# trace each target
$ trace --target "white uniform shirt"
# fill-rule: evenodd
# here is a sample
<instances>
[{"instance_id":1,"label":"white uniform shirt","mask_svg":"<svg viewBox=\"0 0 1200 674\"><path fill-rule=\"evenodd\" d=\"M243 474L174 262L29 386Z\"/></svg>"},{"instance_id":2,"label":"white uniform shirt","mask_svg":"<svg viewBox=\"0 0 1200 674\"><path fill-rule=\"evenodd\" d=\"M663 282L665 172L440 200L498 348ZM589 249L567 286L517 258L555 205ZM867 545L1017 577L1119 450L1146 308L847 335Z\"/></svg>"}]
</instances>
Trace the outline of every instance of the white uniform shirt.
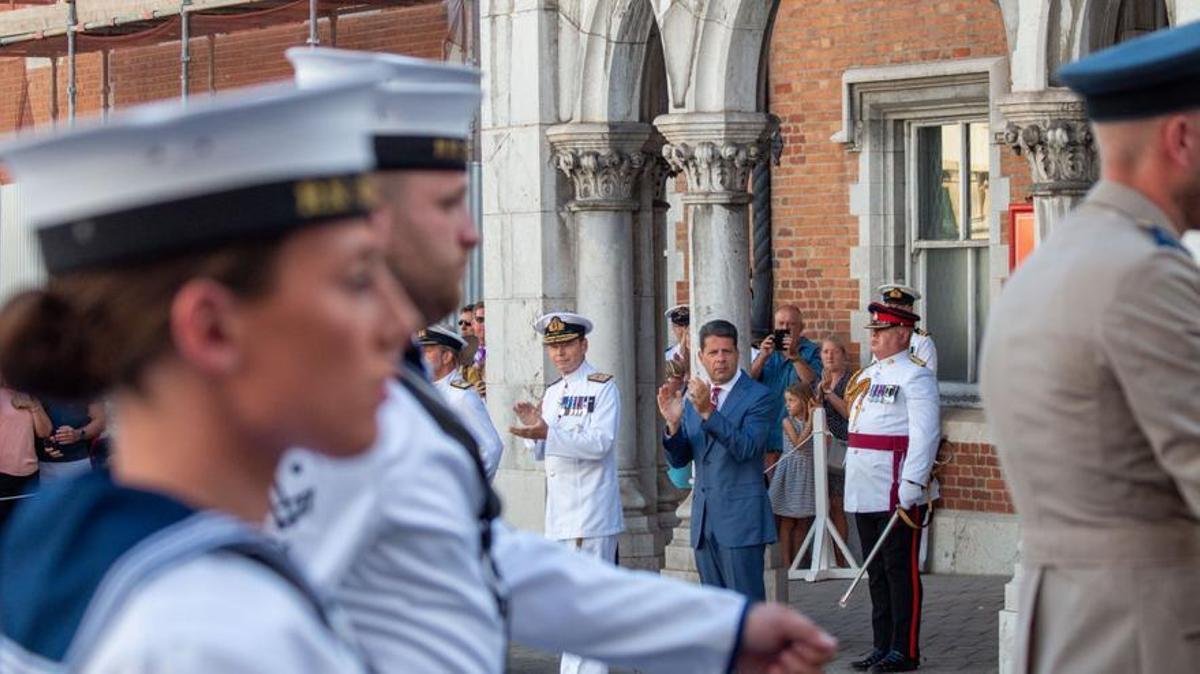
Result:
<instances>
[{"instance_id":1,"label":"white uniform shirt","mask_svg":"<svg viewBox=\"0 0 1200 674\"><path fill-rule=\"evenodd\" d=\"M896 507L892 497L902 478L929 487L930 498L937 498L937 483L929 478L940 441L940 401L936 378L931 370L916 363L906 351L883 360L874 362L855 376L846 389L849 393L869 379L869 386L852 402L848 424L850 436L845 464L845 509L849 512L889 512ZM882 436L908 436L908 450L902 453L855 446L855 434Z\"/></svg>"},{"instance_id":2,"label":"white uniform shirt","mask_svg":"<svg viewBox=\"0 0 1200 674\"><path fill-rule=\"evenodd\" d=\"M488 413L485 403L473 386L461 379L456 372L452 372L433 384L445 400L449 409L456 413L471 432L479 446L486 473L489 480L493 478L500 462L503 449L503 443Z\"/></svg>"},{"instance_id":3,"label":"white uniform shirt","mask_svg":"<svg viewBox=\"0 0 1200 674\"><path fill-rule=\"evenodd\" d=\"M547 484L545 536L553 540L599 537L619 534L624 528L617 471L616 440L620 416L619 392L610 375L601 374L585 360L578 369L546 388L541 404L542 416L549 428L547 438L539 441L526 441L536 460L545 462Z\"/></svg>"},{"instance_id":4,"label":"white uniform shirt","mask_svg":"<svg viewBox=\"0 0 1200 674\"><path fill-rule=\"evenodd\" d=\"M282 493L293 502L290 526L275 530L319 585L339 599L374 667L379 674L419 672L501 673L505 666L504 625L484 575L477 516L484 497L476 469L463 447L442 432L408 391L393 382L380 412L380 437L366 457L336 461L302 450L290 451L276 476ZM739 595L634 572L588 558L537 535L498 524L493 527L493 557L510 595L512 639L550 651L564 651L651 671L723 672L736 640L745 599ZM616 597L625 597L620 611L611 610Z\"/></svg>"},{"instance_id":5,"label":"white uniform shirt","mask_svg":"<svg viewBox=\"0 0 1200 674\"><path fill-rule=\"evenodd\" d=\"M919 329L913 331L910 340L909 352L919 360L922 364L933 372L936 377L938 362L936 346L932 337L927 333Z\"/></svg>"},{"instance_id":6,"label":"white uniform shirt","mask_svg":"<svg viewBox=\"0 0 1200 674\"><path fill-rule=\"evenodd\" d=\"M215 552L180 564L143 583L109 624L82 674L125 674L149 672L174 672L182 674L285 672L300 674L365 674L365 668L358 656L323 625L316 613L289 583L260 563L231 552Z\"/></svg>"}]
</instances>

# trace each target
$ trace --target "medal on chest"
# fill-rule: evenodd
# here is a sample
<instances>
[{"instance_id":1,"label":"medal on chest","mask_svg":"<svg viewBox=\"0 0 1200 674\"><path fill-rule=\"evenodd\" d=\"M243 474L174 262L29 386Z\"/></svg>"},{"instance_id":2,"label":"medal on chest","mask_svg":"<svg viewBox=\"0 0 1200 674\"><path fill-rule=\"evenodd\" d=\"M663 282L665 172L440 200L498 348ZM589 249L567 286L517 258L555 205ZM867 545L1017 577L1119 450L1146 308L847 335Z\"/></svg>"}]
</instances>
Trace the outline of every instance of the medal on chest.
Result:
<instances>
[{"instance_id":1,"label":"medal on chest","mask_svg":"<svg viewBox=\"0 0 1200 674\"><path fill-rule=\"evenodd\" d=\"M595 396L565 396L560 399L560 403L558 417L575 416L583 416L593 411L595 406Z\"/></svg>"},{"instance_id":2,"label":"medal on chest","mask_svg":"<svg viewBox=\"0 0 1200 674\"><path fill-rule=\"evenodd\" d=\"M879 384L874 384L869 387L866 395L867 401L872 403L891 404L895 402L901 387L897 385Z\"/></svg>"}]
</instances>

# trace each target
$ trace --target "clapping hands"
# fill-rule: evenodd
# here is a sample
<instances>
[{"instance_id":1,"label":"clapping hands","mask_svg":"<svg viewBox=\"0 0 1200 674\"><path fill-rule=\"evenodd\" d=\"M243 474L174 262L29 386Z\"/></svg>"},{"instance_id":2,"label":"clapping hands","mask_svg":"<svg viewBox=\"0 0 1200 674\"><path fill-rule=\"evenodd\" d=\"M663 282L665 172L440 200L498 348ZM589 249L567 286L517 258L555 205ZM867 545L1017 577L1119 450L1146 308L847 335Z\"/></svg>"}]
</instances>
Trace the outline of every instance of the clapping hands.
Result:
<instances>
[{"instance_id":1,"label":"clapping hands","mask_svg":"<svg viewBox=\"0 0 1200 674\"><path fill-rule=\"evenodd\" d=\"M529 402L522 401L513 406L513 410L522 426L510 426L509 432L519 437L535 440L543 440L547 437L548 427L542 415L539 407Z\"/></svg>"}]
</instances>

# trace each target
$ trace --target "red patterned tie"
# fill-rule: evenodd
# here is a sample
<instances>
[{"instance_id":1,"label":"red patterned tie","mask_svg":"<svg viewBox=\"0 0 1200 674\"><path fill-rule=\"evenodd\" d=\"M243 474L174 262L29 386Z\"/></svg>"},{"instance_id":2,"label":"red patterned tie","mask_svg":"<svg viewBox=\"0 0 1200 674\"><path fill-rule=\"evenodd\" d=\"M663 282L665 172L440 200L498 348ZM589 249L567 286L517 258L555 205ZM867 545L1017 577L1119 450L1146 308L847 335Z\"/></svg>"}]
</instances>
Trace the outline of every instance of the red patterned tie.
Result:
<instances>
[{"instance_id":1,"label":"red patterned tie","mask_svg":"<svg viewBox=\"0 0 1200 674\"><path fill-rule=\"evenodd\" d=\"M722 387L714 387L711 391L711 402L714 409L718 407L720 395L722 391Z\"/></svg>"}]
</instances>

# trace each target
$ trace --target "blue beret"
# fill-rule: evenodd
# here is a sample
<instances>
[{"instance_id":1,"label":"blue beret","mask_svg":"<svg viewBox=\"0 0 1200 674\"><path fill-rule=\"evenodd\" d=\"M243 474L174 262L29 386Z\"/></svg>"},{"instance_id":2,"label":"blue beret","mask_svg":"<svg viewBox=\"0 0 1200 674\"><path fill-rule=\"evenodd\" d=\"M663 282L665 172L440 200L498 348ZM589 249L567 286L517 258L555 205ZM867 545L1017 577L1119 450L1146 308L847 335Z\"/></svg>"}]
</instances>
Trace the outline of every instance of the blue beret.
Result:
<instances>
[{"instance_id":1,"label":"blue beret","mask_svg":"<svg viewBox=\"0 0 1200 674\"><path fill-rule=\"evenodd\" d=\"M1157 31L1101 51L1065 66L1058 71L1058 79L1085 98L1089 117L1098 122L1141 119L1193 108L1200 108L1200 22L1193 22L1176 28Z\"/></svg>"}]
</instances>

